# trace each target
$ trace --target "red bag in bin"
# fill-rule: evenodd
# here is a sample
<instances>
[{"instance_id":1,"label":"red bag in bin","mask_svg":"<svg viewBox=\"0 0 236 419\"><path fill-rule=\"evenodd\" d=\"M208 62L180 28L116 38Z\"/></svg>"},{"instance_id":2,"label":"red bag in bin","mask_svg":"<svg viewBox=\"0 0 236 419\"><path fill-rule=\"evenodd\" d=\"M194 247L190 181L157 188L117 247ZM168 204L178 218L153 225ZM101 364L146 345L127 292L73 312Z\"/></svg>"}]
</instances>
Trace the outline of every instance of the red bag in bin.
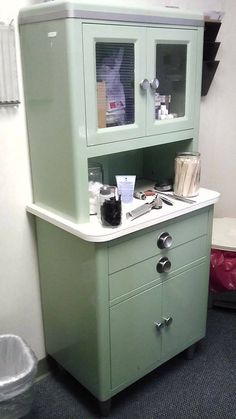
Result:
<instances>
[{"instance_id":1,"label":"red bag in bin","mask_svg":"<svg viewBox=\"0 0 236 419\"><path fill-rule=\"evenodd\" d=\"M217 292L231 291L236 290L236 252L232 252L214 249L211 252L210 278L210 291Z\"/></svg>"}]
</instances>

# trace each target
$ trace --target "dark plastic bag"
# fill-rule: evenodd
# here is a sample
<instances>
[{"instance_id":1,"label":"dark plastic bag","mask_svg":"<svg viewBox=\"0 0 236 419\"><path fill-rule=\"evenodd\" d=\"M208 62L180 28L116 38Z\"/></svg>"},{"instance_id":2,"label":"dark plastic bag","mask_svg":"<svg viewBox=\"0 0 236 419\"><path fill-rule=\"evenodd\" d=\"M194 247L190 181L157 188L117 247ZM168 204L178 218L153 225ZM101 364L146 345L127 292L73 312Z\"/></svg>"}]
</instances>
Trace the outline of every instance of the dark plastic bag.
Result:
<instances>
[{"instance_id":1,"label":"dark plastic bag","mask_svg":"<svg viewBox=\"0 0 236 419\"><path fill-rule=\"evenodd\" d=\"M236 290L236 252L232 252L215 249L212 249L211 254L210 279L210 291L215 292L219 292L232 291Z\"/></svg>"}]
</instances>

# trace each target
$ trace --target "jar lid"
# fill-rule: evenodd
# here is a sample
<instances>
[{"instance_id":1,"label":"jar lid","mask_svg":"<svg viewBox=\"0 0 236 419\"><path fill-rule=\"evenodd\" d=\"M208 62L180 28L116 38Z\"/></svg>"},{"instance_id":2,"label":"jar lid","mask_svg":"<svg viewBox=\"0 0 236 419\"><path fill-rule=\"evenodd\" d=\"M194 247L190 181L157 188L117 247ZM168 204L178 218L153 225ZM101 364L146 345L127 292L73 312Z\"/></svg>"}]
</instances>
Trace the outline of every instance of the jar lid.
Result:
<instances>
[{"instance_id":1,"label":"jar lid","mask_svg":"<svg viewBox=\"0 0 236 419\"><path fill-rule=\"evenodd\" d=\"M176 157L187 157L185 158L192 157L200 157L200 153L196 151L197 152L180 152L176 153Z\"/></svg>"},{"instance_id":2,"label":"jar lid","mask_svg":"<svg viewBox=\"0 0 236 419\"><path fill-rule=\"evenodd\" d=\"M93 162L88 162L88 169L102 169L102 165L101 163Z\"/></svg>"},{"instance_id":3,"label":"jar lid","mask_svg":"<svg viewBox=\"0 0 236 419\"><path fill-rule=\"evenodd\" d=\"M109 186L106 186L106 185L100 188L100 194L106 196L110 195L113 191L113 188Z\"/></svg>"}]
</instances>

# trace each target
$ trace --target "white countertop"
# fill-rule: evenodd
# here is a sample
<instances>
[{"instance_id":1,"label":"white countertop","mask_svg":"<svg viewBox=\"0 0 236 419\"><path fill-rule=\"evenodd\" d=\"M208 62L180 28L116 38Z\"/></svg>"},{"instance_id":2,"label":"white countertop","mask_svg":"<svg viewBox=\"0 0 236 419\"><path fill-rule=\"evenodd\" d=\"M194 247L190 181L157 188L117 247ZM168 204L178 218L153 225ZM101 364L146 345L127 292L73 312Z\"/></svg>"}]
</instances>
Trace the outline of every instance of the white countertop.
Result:
<instances>
[{"instance_id":1,"label":"white countertop","mask_svg":"<svg viewBox=\"0 0 236 419\"><path fill-rule=\"evenodd\" d=\"M126 212L138 206L142 205L145 201L134 199L132 204L123 208L122 225L113 228L109 227L103 227L99 222L96 215L90 216L90 220L88 223L80 224L71 221L66 218L44 208L36 204L31 204L27 206L27 211L32 214L84 240L91 242L104 242L113 240L123 236L172 219L176 217L184 215L210 205L214 204L218 201L220 194L217 192L210 190L201 188L198 196L191 199L197 202L192 204L181 202L182 201L173 200L173 206L169 206L164 203L162 209L153 209L148 213L134 220L130 220L126 219Z\"/></svg>"},{"instance_id":2,"label":"white countertop","mask_svg":"<svg viewBox=\"0 0 236 419\"><path fill-rule=\"evenodd\" d=\"M227 251L236 252L236 218L229 218L225 217L223 218L214 218L213 221L212 245L212 248L215 249L223 250Z\"/></svg>"}]
</instances>

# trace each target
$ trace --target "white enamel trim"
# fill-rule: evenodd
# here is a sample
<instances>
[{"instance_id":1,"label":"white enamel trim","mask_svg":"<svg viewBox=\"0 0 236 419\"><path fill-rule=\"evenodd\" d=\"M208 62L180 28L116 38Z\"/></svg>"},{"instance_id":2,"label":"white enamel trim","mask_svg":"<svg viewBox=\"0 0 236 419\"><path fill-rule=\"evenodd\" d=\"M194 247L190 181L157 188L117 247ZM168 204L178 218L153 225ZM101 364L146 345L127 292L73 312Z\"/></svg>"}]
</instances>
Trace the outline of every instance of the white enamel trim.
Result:
<instances>
[{"instance_id":1,"label":"white enamel trim","mask_svg":"<svg viewBox=\"0 0 236 419\"><path fill-rule=\"evenodd\" d=\"M19 23L20 25L38 22L69 18L74 18L86 20L90 19L111 21L126 22L149 24L176 25L181 26L185 26L204 27L204 22L202 18L203 17L195 18L173 17L167 16L143 15L123 13L113 12L106 12L83 10L73 10L56 11L48 11L43 14L37 14L30 16L24 16L23 13L19 17Z\"/></svg>"},{"instance_id":2,"label":"white enamel trim","mask_svg":"<svg viewBox=\"0 0 236 419\"><path fill-rule=\"evenodd\" d=\"M214 204L218 201L220 194L217 192L201 188L198 196L193 199L197 202L193 204L189 204L179 201L174 201L174 206L163 205L162 209L157 210L153 210L147 214L133 221L127 220L124 213L124 219L120 227L112 228L102 227L98 221L96 216L90 216L90 223L78 224L69 220L65 217L63 217L36 204L31 204L26 207L27 211L32 214L64 230L86 241L93 242L107 242L129 234L161 223L186 214L196 211L200 209ZM142 205L143 201L135 200L133 207Z\"/></svg>"}]
</instances>

